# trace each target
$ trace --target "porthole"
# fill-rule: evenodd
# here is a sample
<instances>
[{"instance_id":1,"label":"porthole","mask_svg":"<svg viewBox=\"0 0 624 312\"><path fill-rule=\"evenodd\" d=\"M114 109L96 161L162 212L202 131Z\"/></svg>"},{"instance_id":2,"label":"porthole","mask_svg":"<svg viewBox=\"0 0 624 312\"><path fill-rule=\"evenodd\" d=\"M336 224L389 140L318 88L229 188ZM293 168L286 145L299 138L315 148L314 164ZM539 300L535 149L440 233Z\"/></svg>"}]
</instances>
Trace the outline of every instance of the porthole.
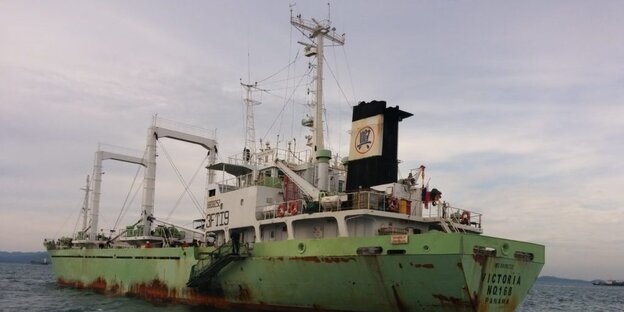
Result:
<instances>
[{"instance_id":1,"label":"porthole","mask_svg":"<svg viewBox=\"0 0 624 312\"><path fill-rule=\"evenodd\" d=\"M300 254L303 254L305 252L306 248L305 244L301 242L301 243L298 244L297 249Z\"/></svg>"}]
</instances>

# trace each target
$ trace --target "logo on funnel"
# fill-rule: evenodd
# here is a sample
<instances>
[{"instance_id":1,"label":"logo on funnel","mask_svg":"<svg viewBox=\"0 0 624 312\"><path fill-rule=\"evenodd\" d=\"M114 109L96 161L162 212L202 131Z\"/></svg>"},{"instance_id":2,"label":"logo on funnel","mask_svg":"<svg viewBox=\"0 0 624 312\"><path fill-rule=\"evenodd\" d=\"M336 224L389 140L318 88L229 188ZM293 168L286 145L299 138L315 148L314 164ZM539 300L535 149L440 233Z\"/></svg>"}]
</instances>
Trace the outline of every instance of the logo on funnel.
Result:
<instances>
[{"instance_id":1,"label":"logo on funnel","mask_svg":"<svg viewBox=\"0 0 624 312\"><path fill-rule=\"evenodd\" d=\"M358 153L364 154L371 150L375 139L375 131L369 126L361 128L357 134L355 142L355 148Z\"/></svg>"}]
</instances>

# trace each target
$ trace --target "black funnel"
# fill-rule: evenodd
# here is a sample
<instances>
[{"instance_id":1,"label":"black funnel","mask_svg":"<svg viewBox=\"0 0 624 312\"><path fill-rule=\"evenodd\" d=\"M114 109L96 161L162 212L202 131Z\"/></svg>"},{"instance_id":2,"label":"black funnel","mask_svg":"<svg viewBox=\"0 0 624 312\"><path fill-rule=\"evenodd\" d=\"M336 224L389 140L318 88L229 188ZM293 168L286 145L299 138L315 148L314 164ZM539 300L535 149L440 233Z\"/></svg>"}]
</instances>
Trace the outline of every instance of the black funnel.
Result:
<instances>
[{"instance_id":1,"label":"black funnel","mask_svg":"<svg viewBox=\"0 0 624 312\"><path fill-rule=\"evenodd\" d=\"M412 114L401 110L397 107L386 107L386 101L372 101L370 102L361 102L353 108L352 128L346 187L347 192L382 184L397 182L398 166L397 156L398 152L398 123L408 117L412 116Z\"/></svg>"}]
</instances>

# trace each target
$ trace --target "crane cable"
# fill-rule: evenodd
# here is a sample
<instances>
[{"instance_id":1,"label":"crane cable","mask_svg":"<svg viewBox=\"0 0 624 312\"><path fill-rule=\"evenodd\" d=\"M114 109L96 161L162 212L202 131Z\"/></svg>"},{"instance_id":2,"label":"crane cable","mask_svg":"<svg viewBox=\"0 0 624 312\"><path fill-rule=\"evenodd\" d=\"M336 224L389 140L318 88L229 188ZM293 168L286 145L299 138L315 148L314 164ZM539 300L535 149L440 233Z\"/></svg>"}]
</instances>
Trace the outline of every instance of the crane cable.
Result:
<instances>
[{"instance_id":1,"label":"crane cable","mask_svg":"<svg viewBox=\"0 0 624 312\"><path fill-rule=\"evenodd\" d=\"M203 211L201 210L201 206L196 198L192 192L189 188L189 186L185 181L181 173L177 167L174 163L170 155L164 145L158 141L157 141L159 145L162 149L165 155L181 183L182 183L185 188L184 192L188 193L191 200L194 204L200 215L203 215ZM203 162L202 160L202 164L203 166ZM175 210L175 205L174 208Z\"/></svg>"},{"instance_id":2,"label":"crane cable","mask_svg":"<svg viewBox=\"0 0 624 312\"><path fill-rule=\"evenodd\" d=\"M267 131L263 137L263 141L267 137L270 131L273 127L282 114L288 102L285 102L280 111L276 116L276 117ZM303 78L307 77L311 71L311 69L309 69L307 73L308 74L303 75L291 93L290 100L294 95L294 94L297 89L301 84L301 83L304 79Z\"/></svg>"},{"instance_id":3,"label":"crane cable","mask_svg":"<svg viewBox=\"0 0 624 312\"><path fill-rule=\"evenodd\" d=\"M128 205L128 208L133 203L140 190L143 185L143 181L141 181L141 182L136 189ZM126 214L129 210L130 209L126 209L123 213L120 218L120 220L123 220L125 218ZM115 230L116 230L116 226L112 229ZM139 209L141 209L143 207L139 206ZM139 210L139 214L142 212Z\"/></svg>"},{"instance_id":4,"label":"crane cable","mask_svg":"<svg viewBox=\"0 0 624 312\"><path fill-rule=\"evenodd\" d=\"M136 172L130 188L124 200L122 207L116 220L113 227L113 230L116 230L118 224L121 218L124 213L124 210L127 208L128 200L132 192L142 166L139 166ZM146 149L145 151L142 158L142 159L146 159L145 158L147 151ZM137 190L139 189L138 187Z\"/></svg>"},{"instance_id":5,"label":"crane cable","mask_svg":"<svg viewBox=\"0 0 624 312\"><path fill-rule=\"evenodd\" d=\"M348 75L350 80L351 85L351 89L354 103L358 103L357 102L355 94L355 90L353 82L353 78L347 56L346 49L343 45L342 48L345 59L345 62L347 66Z\"/></svg>"},{"instance_id":6,"label":"crane cable","mask_svg":"<svg viewBox=\"0 0 624 312\"><path fill-rule=\"evenodd\" d=\"M202 161L199 166L196 170L189 182L189 185L185 188L185 192L182 192L178 198L174 206L165 219L165 220L169 220L171 216L180 203L184 196L184 193L188 190L190 186L194 181L201 168L203 168L205 163L208 158L208 154ZM200 212L203 216L203 213L200 208Z\"/></svg>"}]
</instances>

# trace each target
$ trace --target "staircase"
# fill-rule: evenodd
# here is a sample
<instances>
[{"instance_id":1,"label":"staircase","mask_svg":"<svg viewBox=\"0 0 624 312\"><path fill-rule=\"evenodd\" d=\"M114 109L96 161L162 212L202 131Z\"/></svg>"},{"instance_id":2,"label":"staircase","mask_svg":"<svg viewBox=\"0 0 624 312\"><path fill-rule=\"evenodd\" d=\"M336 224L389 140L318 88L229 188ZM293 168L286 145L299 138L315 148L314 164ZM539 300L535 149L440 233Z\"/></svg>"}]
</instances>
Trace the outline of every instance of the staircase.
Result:
<instances>
[{"instance_id":1,"label":"staircase","mask_svg":"<svg viewBox=\"0 0 624 312\"><path fill-rule=\"evenodd\" d=\"M231 243L223 245L213 252L207 257L198 261L199 262L192 267L190 278L186 285L189 287L194 288L204 285L209 285L212 279L224 268L230 263L247 258L248 252L236 254L232 253L232 248Z\"/></svg>"},{"instance_id":2,"label":"staircase","mask_svg":"<svg viewBox=\"0 0 624 312\"><path fill-rule=\"evenodd\" d=\"M443 220L439 223L442 228L444 232L448 233L455 232L459 232L463 233L467 232L462 228L460 227L456 227L454 222L452 221L447 220Z\"/></svg>"}]
</instances>

